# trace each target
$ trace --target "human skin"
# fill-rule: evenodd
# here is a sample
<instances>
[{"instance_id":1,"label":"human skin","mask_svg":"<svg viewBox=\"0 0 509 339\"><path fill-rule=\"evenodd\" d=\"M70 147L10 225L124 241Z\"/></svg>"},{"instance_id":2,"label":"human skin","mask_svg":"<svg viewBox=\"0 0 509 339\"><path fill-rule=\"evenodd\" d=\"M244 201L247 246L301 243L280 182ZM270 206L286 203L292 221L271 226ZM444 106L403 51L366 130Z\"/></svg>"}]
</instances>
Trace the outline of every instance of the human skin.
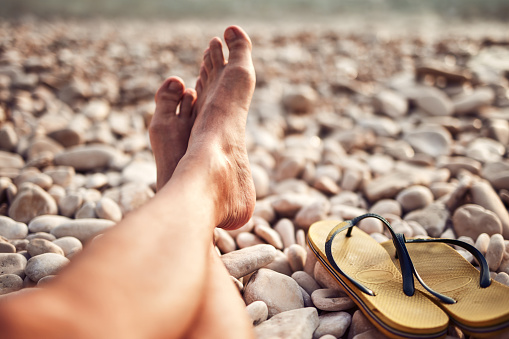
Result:
<instances>
[{"instance_id":1,"label":"human skin","mask_svg":"<svg viewBox=\"0 0 509 339\"><path fill-rule=\"evenodd\" d=\"M224 337L229 333L246 339L252 336L251 326L229 276L212 248L213 230L217 226L229 229L238 228L248 221L254 209L255 197L244 141L246 119L255 81L250 53L251 44L246 34L238 27L229 27L225 32L225 40L230 50L228 64L219 50L220 39L213 39L206 51L195 93L182 87L182 93L186 93L193 116L186 151L180 159L176 155L171 161L179 165L164 164L164 154L170 146L159 143L152 135L163 128L154 123L150 131L158 169L158 193L146 204L128 215L117 225L92 242L50 283L43 288L23 291L13 296L4 297L0 303L0 338L141 338ZM158 106L164 99L167 104L174 92L160 90L157 95ZM232 316L226 324L223 319Z\"/></svg>"}]
</instances>

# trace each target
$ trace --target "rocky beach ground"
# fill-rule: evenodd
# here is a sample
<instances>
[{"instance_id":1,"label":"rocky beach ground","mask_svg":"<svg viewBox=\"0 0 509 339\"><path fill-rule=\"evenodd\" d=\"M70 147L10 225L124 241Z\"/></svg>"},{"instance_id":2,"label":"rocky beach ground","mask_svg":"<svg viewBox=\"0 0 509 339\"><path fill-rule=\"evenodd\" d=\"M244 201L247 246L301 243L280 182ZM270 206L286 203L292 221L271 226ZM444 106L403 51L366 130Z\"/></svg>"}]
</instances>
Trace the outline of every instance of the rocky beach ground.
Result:
<instances>
[{"instance_id":1,"label":"rocky beach ground","mask_svg":"<svg viewBox=\"0 0 509 339\"><path fill-rule=\"evenodd\" d=\"M453 237L473 244L486 256L493 279L509 286L509 38L508 31L467 24L454 30L416 32L399 29L343 29L332 24L319 27L295 24L286 26L251 23L245 27L253 39L257 85L247 124L247 143L257 198L256 210L250 222L236 231L215 230L217 249L245 301L259 338L383 338L316 260L306 244L306 231L313 222L325 219L347 220L369 211L385 216L396 230L410 237ZM226 24L96 21L0 21L0 296L44 285L97 234L110 227L155 195L156 170L146 130L154 112L153 95L164 78L174 74L193 85L207 40L221 33ZM359 227L381 243L388 239L380 221L364 220ZM468 338L457 328L451 325L448 334L451 338ZM476 263L471 254L457 249L469 262Z\"/></svg>"}]
</instances>

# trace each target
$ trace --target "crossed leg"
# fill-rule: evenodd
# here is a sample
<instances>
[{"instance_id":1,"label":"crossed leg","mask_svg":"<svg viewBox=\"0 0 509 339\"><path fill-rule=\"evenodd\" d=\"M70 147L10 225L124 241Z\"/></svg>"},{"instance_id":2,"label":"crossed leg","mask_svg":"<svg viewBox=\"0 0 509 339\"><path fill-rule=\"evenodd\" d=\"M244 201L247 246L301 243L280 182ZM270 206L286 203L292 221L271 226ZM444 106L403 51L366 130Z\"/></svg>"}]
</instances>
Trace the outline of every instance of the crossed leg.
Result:
<instances>
[{"instance_id":1,"label":"crossed leg","mask_svg":"<svg viewBox=\"0 0 509 339\"><path fill-rule=\"evenodd\" d=\"M221 65L217 48L209 49L210 58L205 58L196 90L198 98L194 101L194 92L182 89L191 99L193 121L186 151L172 173L165 173L171 178L148 203L130 214L96 241L90 244L46 287L0 300L0 338L179 338L185 336L224 337L229 334L248 338L252 336L250 324L246 317L235 313L242 308L227 274L217 258L211 255L213 227L236 228L246 223L253 211L255 200L244 141L244 134L247 112L254 87L254 73L250 57L251 44L243 31L236 27L225 30L225 39L230 50L229 62ZM226 309L232 311L228 327L223 327L225 314L219 314ZM163 154L155 141L154 154ZM208 279L214 279L212 284L205 284Z\"/></svg>"},{"instance_id":2,"label":"crossed leg","mask_svg":"<svg viewBox=\"0 0 509 339\"><path fill-rule=\"evenodd\" d=\"M222 52L222 43L220 39L214 38L205 51L199 78L197 82L196 91L192 89L186 89L181 79L176 77L172 77L166 80L156 94L156 111L151 124L150 135L158 170L158 189L162 187L171 177L178 163L187 150L189 139L197 113L195 106L198 91L198 105L203 102L201 98L208 90L211 81L224 81L225 77L222 73L228 67L242 67L252 73L252 66L250 58L251 42L245 33L237 28L231 27L240 39L235 42L227 40L231 55L228 66ZM205 287L205 291L202 306L196 318L195 326L188 332L188 338L248 338L252 336L251 325L246 314L244 304L211 243L207 274L209 283ZM213 97L217 100L228 100L227 98ZM228 75L230 82L233 75ZM237 56L242 57L236 61Z\"/></svg>"}]
</instances>

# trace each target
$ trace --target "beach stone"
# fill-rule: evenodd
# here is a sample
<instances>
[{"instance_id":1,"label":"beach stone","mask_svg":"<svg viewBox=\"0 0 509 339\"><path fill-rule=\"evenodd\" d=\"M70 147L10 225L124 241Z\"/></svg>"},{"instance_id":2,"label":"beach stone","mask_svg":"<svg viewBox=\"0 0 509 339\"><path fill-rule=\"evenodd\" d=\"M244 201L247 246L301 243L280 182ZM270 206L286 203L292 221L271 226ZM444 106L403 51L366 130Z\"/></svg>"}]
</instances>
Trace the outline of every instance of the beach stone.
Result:
<instances>
[{"instance_id":1,"label":"beach stone","mask_svg":"<svg viewBox=\"0 0 509 339\"><path fill-rule=\"evenodd\" d=\"M302 296L304 304L304 307L314 307L310 296L303 288L299 286L299 287L301 291Z\"/></svg>"},{"instance_id":2,"label":"beach stone","mask_svg":"<svg viewBox=\"0 0 509 339\"><path fill-rule=\"evenodd\" d=\"M95 213L96 203L92 201L85 201L81 206L75 213L74 217L76 219L93 218L97 218L96 211Z\"/></svg>"},{"instance_id":3,"label":"beach stone","mask_svg":"<svg viewBox=\"0 0 509 339\"><path fill-rule=\"evenodd\" d=\"M467 147L465 154L466 156L478 161L485 163L496 162L501 161L504 154L506 150L504 145L492 139L488 138L484 138L480 137L473 140Z\"/></svg>"},{"instance_id":4,"label":"beach stone","mask_svg":"<svg viewBox=\"0 0 509 339\"><path fill-rule=\"evenodd\" d=\"M307 254L305 248L300 245L296 244L291 245L287 249L286 256L287 254L288 261L293 272L298 271L302 271L304 268L304 264L306 260L306 256Z\"/></svg>"},{"instance_id":5,"label":"beach stone","mask_svg":"<svg viewBox=\"0 0 509 339\"><path fill-rule=\"evenodd\" d=\"M509 286L509 274L508 274L505 272L501 272L497 274L497 276L493 279L496 281L500 283L506 285L504 286Z\"/></svg>"},{"instance_id":6,"label":"beach stone","mask_svg":"<svg viewBox=\"0 0 509 339\"><path fill-rule=\"evenodd\" d=\"M43 173L51 177L53 181L53 183L60 186L65 187L69 186L73 181L75 175L75 171L73 167L69 166L57 166L55 167L48 167L43 170Z\"/></svg>"},{"instance_id":7,"label":"beach stone","mask_svg":"<svg viewBox=\"0 0 509 339\"><path fill-rule=\"evenodd\" d=\"M30 182L35 184L46 190L52 186L53 182L50 176L40 172L37 168L33 167L29 167L22 170L21 172L14 180L15 185L19 187L25 182Z\"/></svg>"},{"instance_id":8,"label":"beach stone","mask_svg":"<svg viewBox=\"0 0 509 339\"><path fill-rule=\"evenodd\" d=\"M448 157L442 160L443 162L438 163L437 166L441 168L447 168L450 172L452 177L456 177L462 170L466 170L476 175L480 173L482 168L482 164L478 161L467 157L459 156L452 157Z\"/></svg>"},{"instance_id":9,"label":"beach stone","mask_svg":"<svg viewBox=\"0 0 509 339\"><path fill-rule=\"evenodd\" d=\"M102 100L94 99L89 102L82 110L82 114L94 121L102 121L106 119L109 114L110 110L110 106L107 100Z\"/></svg>"},{"instance_id":10,"label":"beach stone","mask_svg":"<svg viewBox=\"0 0 509 339\"><path fill-rule=\"evenodd\" d=\"M8 241L11 243L14 247L15 245L15 250L13 253L24 251L26 251L26 246L28 245L29 241L25 239L13 239Z\"/></svg>"},{"instance_id":11,"label":"beach stone","mask_svg":"<svg viewBox=\"0 0 509 339\"><path fill-rule=\"evenodd\" d=\"M0 129L0 149L9 152L13 150L16 146L19 140L18 136L13 127L11 124L4 124Z\"/></svg>"},{"instance_id":12,"label":"beach stone","mask_svg":"<svg viewBox=\"0 0 509 339\"><path fill-rule=\"evenodd\" d=\"M29 231L33 233L40 232L50 232L54 228L58 226L63 223L70 221L71 219L67 217L58 215L42 215L36 217L32 219L28 225Z\"/></svg>"},{"instance_id":13,"label":"beach stone","mask_svg":"<svg viewBox=\"0 0 509 339\"><path fill-rule=\"evenodd\" d=\"M352 317L351 326L348 335L348 339L352 339L353 338L357 335L372 330L376 330L375 326L364 316L360 310L356 310L353 314Z\"/></svg>"},{"instance_id":14,"label":"beach stone","mask_svg":"<svg viewBox=\"0 0 509 339\"><path fill-rule=\"evenodd\" d=\"M412 99L416 102L417 106L427 113L433 116L448 116L452 114L454 109L453 104L446 94L438 89L433 87L424 87L419 87L419 88L412 92Z\"/></svg>"},{"instance_id":15,"label":"beach stone","mask_svg":"<svg viewBox=\"0 0 509 339\"><path fill-rule=\"evenodd\" d=\"M32 239L27 246L27 250L31 257L34 257L41 254L46 253L54 253L59 254L63 256L64 254L63 250L58 246L50 241L45 239Z\"/></svg>"},{"instance_id":16,"label":"beach stone","mask_svg":"<svg viewBox=\"0 0 509 339\"><path fill-rule=\"evenodd\" d=\"M358 227L363 231L369 234L376 233L383 233L384 229L384 226L381 220L373 218L367 218L362 220L358 223Z\"/></svg>"},{"instance_id":17,"label":"beach stone","mask_svg":"<svg viewBox=\"0 0 509 339\"><path fill-rule=\"evenodd\" d=\"M491 184L496 190L509 189L509 163L504 162L500 161L485 164L482 170L482 176L491 183Z\"/></svg>"},{"instance_id":18,"label":"beach stone","mask_svg":"<svg viewBox=\"0 0 509 339\"><path fill-rule=\"evenodd\" d=\"M0 275L0 295L2 295L17 291L23 288L23 279L19 276L15 274L3 274L5 275Z\"/></svg>"},{"instance_id":19,"label":"beach stone","mask_svg":"<svg viewBox=\"0 0 509 339\"><path fill-rule=\"evenodd\" d=\"M58 206L62 215L66 217L73 217L77 211L81 206L83 203L83 198L82 194L75 192L71 192L64 197L60 200Z\"/></svg>"},{"instance_id":20,"label":"beach stone","mask_svg":"<svg viewBox=\"0 0 509 339\"><path fill-rule=\"evenodd\" d=\"M314 272L314 277L316 281L322 288L333 289L342 291L343 289L342 287L330 274L321 264L321 263L317 261L315 265Z\"/></svg>"},{"instance_id":21,"label":"beach stone","mask_svg":"<svg viewBox=\"0 0 509 339\"><path fill-rule=\"evenodd\" d=\"M484 255L485 255L489 245L490 237L487 233L481 233L477 238L476 242L475 243L475 247Z\"/></svg>"},{"instance_id":22,"label":"beach stone","mask_svg":"<svg viewBox=\"0 0 509 339\"><path fill-rule=\"evenodd\" d=\"M303 194L288 193L277 196L271 201L271 205L278 214L284 217L293 218L299 210L310 202L310 197Z\"/></svg>"},{"instance_id":23,"label":"beach stone","mask_svg":"<svg viewBox=\"0 0 509 339\"><path fill-rule=\"evenodd\" d=\"M295 271L291 276L299 285L302 288L310 295L316 290L320 288L318 284L314 279L314 278L307 273L303 271Z\"/></svg>"},{"instance_id":24,"label":"beach stone","mask_svg":"<svg viewBox=\"0 0 509 339\"><path fill-rule=\"evenodd\" d=\"M48 133L48 136L66 148L82 144L84 141L84 137L83 133L75 128L71 127L65 127Z\"/></svg>"},{"instance_id":25,"label":"beach stone","mask_svg":"<svg viewBox=\"0 0 509 339\"><path fill-rule=\"evenodd\" d=\"M69 148L55 155L55 164L59 166L70 166L79 171L97 170L109 167L119 155L119 151L112 147L107 145L96 144L94 145L81 145Z\"/></svg>"},{"instance_id":26,"label":"beach stone","mask_svg":"<svg viewBox=\"0 0 509 339\"><path fill-rule=\"evenodd\" d=\"M295 235L295 228L293 223L290 219L284 218L283 218L278 221L274 227L274 229L280 236L283 243L283 248L287 248L296 242Z\"/></svg>"},{"instance_id":27,"label":"beach stone","mask_svg":"<svg viewBox=\"0 0 509 339\"><path fill-rule=\"evenodd\" d=\"M288 92L283 95L282 102L284 108L288 111L294 113L308 113L314 111L315 103L318 98L316 91L312 88L308 86L303 85L297 86L288 90Z\"/></svg>"},{"instance_id":28,"label":"beach stone","mask_svg":"<svg viewBox=\"0 0 509 339\"><path fill-rule=\"evenodd\" d=\"M83 249L83 246L80 240L74 237L70 236L66 236L55 240L53 240L53 244L57 245L59 247L63 250L63 255L68 258L70 258L75 254L79 252Z\"/></svg>"},{"instance_id":29,"label":"beach stone","mask_svg":"<svg viewBox=\"0 0 509 339\"><path fill-rule=\"evenodd\" d=\"M403 139L410 144L415 151L429 155L433 157L448 155L451 153L452 138L450 133L444 128L440 126L424 126L408 132L404 135Z\"/></svg>"},{"instance_id":30,"label":"beach stone","mask_svg":"<svg viewBox=\"0 0 509 339\"><path fill-rule=\"evenodd\" d=\"M316 309L312 307L308 307L288 311L280 313L259 325L255 327L255 334L257 339L271 339L280 338L307 339L312 338L313 334L319 323L318 313Z\"/></svg>"},{"instance_id":31,"label":"beach stone","mask_svg":"<svg viewBox=\"0 0 509 339\"><path fill-rule=\"evenodd\" d=\"M0 235L8 239L22 239L26 237L28 233L28 229L27 225L21 222L18 222L8 217L0 215Z\"/></svg>"},{"instance_id":32,"label":"beach stone","mask_svg":"<svg viewBox=\"0 0 509 339\"><path fill-rule=\"evenodd\" d=\"M43 286L50 282L52 280L57 276L55 275L49 275L40 279L37 283L37 287Z\"/></svg>"},{"instance_id":33,"label":"beach stone","mask_svg":"<svg viewBox=\"0 0 509 339\"><path fill-rule=\"evenodd\" d=\"M254 245L266 244L264 241L254 234L246 232L242 232L237 235L235 239L238 246L241 249L249 247L256 246Z\"/></svg>"},{"instance_id":34,"label":"beach stone","mask_svg":"<svg viewBox=\"0 0 509 339\"><path fill-rule=\"evenodd\" d=\"M304 247L308 246L307 245L306 238L306 234L304 230L300 229L296 231L296 243L301 246Z\"/></svg>"},{"instance_id":35,"label":"beach stone","mask_svg":"<svg viewBox=\"0 0 509 339\"><path fill-rule=\"evenodd\" d=\"M355 307L355 303L343 292L336 289L316 289L311 295L312 300L314 305L319 309L325 311L341 311L350 309Z\"/></svg>"},{"instance_id":36,"label":"beach stone","mask_svg":"<svg viewBox=\"0 0 509 339\"><path fill-rule=\"evenodd\" d=\"M122 170L122 177L124 182L139 182L143 183L148 186L156 184L157 178L157 172L155 162L151 161L134 160L127 166Z\"/></svg>"},{"instance_id":37,"label":"beach stone","mask_svg":"<svg viewBox=\"0 0 509 339\"><path fill-rule=\"evenodd\" d=\"M264 198L269 194L270 190L270 178L267 172L263 167L256 164L251 164L251 173L255 187L256 197L258 199Z\"/></svg>"},{"instance_id":38,"label":"beach stone","mask_svg":"<svg viewBox=\"0 0 509 339\"><path fill-rule=\"evenodd\" d=\"M97 203L95 209L96 214L99 218L104 219L111 220L115 222L119 222L122 218L122 213L121 209L116 202L111 199L107 197L102 197Z\"/></svg>"},{"instance_id":39,"label":"beach stone","mask_svg":"<svg viewBox=\"0 0 509 339\"><path fill-rule=\"evenodd\" d=\"M323 336L323 335L330 334L338 338L343 336L345 334L351 323L351 314L344 312L333 312L325 314L319 316L319 324L314 333L312 338L317 339Z\"/></svg>"},{"instance_id":40,"label":"beach stone","mask_svg":"<svg viewBox=\"0 0 509 339\"><path fill-rule=\"evenodd\" d=\"M421 225L431 237L438 237L444 230L446 225L449 218L450 213L443 203L438 202L434 202L423 209L413 211L407 214L404 218L405 222L414 221Z\"/></svg>"},{"instance_id":41,"label":"beach stone","mask_svg":"<svg viewBox=\"0 0 509 339\"><path fill-rule=\"evenodd\" d=\"M214 231L214 240L215 244L219 249L222 253L228 253L236 250L236 245L235 241L231 235L226 231L223 229L219 228L215 228Z\"/></svg>"},{"instance_id":42,"label":"beach stone","mask_svg":"<svg viewBox=\"0 0 509 339\"><path fill-rule=\"evenodd\" d=\"M455 232L458 236L467 236L477 240L482 233L489 235L491 235L502 232L502 225L499 218L494 212L487 210L479 205L471 204L467 204L458 208L454 213L452 219Z\"/></svg>"},{"instance_id":43,"label":"beach stone","mask_svg":"<svg viewBox=\"0 0 509 339\"><path fill-rule=\"evenodd\" d=\"M0 253L16 253L17 249L16 250L16 246L9 242L5 238L1 237L3 238L0 238Z\"/></svg>"},{"instance_id":44,"label":"beach stone","mask_svg":"<svg viewBox=\"0 0 509 339\"><path fill-rule=\"evenodd\" d=\"M495 234L491 236L489 244L486 253L486 260L488 264L491 271L496 271L499 267L503 259L505 250L504 237L500 234Z\"/></svg>"},{"instance_id":45,"label":"beach stone","mask_svg":"<svg viewBox=\"0 0 509 339\"><path fill-rule=\"evenodd\" d=\"M373 97L374 101L374 106L376 111L384 114L392 118L399 118L406 115L408 108L408 101L401 95L397 92L390 90L382 90Z\"/></svg>"},{"instance_id":46,"label":"beach stone","mask_svg":"<svg viewBox=\"0 0 509 339\"><path fill-rule=\"evenodd\" d=\"M293 272L291 268L287 257L286 254L279 250L277 250L276 253L275 257L273 261L264 267L266 268L285 275L290 276L291 276Z\"/></svg>"},{"instance_id":47,"label":"beach stone","mask_svg":"<svg viewBox=\"0 0 509 339\"><path fill-rule=\"evenodd\" d=\"M327 195L331 195L339 193L340 189L340 188L334 180L327 176L323 175L318 177L313 181L313 187Z\"/></svg>"},{"instance_id":48,"label":"beach stone","mask_svg":"<svg viewBox=\"0 0 509 339\"><path fill-rule=\"evenodd\" d=\"M252 304L247 305L246 310L251 319L254 326L255 326L267 320L268 316L268 308L264 301L260 301L259 300L251 303Z\"/></svg>"},{"instance_id":49,"label":"beach stone","mask_svg":"<svg viewBox=\"0 0 509 339\"><path fill-rule=\"evenodd\" d=\"M0 169L3 168L21 169L25 164L25 163L22 157L16 153L12 153L4 151L0 151Z\"/></svg>"},{"instance_id":50,"label":"beach stone","mask_svg":"<svg viewBox=\"0 0 509 339\"><path fill-rule=\"evenodd\" d=\"M38 282L42 278L46 276L55 274L66 265L70 262L68 261L70 260L59 254L53 253L44 253L31 258L28 261L25 270L27 277L34 282Z\"/></svg>"},{"instance_id":51,"label":"beach stone","mask_svg":"<svg viewBox=\"0 0 509 339\"><path fill-rule=\"evenodd\" d=\"M305 307L300 288L296 281L286 275L265 268L261 268L252 276L244 290L244 299L248 304L257 300L263 301L267 304L269 317L272 317L277 314L282 312Z\"/></svg>"},{"instance_id":52,"label":"beach stone","mask_svg":"<svg viewBox=\"0 0 509 339\"><path fill-rule=\"evenodd\" d=\"M331 205L328 200L322 200L320 199L315 201L310 204L303 206L298 212L295 217L295 221L298 226L303 229L307 230L311 224L317 221L325 219L331 208Z\"/></svg>"},{"instance_id":53,"label":"beach stone","mask_svg":"<svg viewBox=\"0 0 509 339\"><path fill-rule=\"evenodd\" d=\"M391 214L401 216L402 214L402 208L400 204L397 200L391 199L383 199L374 203L369 210L370 213L374 213L383 216L386 214Z\"/></svg>"},{"instance_id":54,"label":"beach stone","mask_svg":"<svg viewBox=\"0 0 509 339\"><path fill-rule=\"evenodd\" d=\"M59 144L53 140L47 137L43 136L37 136L32 139L26 153L27 159L31 160L36 158L42 154L50 154L53 156L56 154L61 152L64 148Z\"/></svg>"},{"instance_id":55,"label":"beach stone","mask_svg":"<svg viewBox=\"0 0 509 339\"><path fill-rule=\"evenodd\" d=\"M230 275L236 278L240 278L254 272L272 262L275 258L277 251L273 246L266 244L261 244L226 253L222 255L221 258Z\"/></svg>"},{"instance_id":56,"label":"beach stone","mask_svg":"<svg viewBox=\"0 0 509 339\"><path fill-rule=\"evenodd\" d=\"M306 261L304 267L304 271L314 279L314 273L315 267L317 260L313 252L307 244L305 247L307 253L306 257Z\"/></svg>"},{"instance_id":57,"label":"beach stone","mask_svg":"<svg viewBox=\"0 0 509 339\"><path fill-rule=\"evenodd\" d=\"M501 119L490 119L488 129L488 136L505 145L509 144L509 123L507 120Z\"/></svg>"},{"instance_id":58,"label":"beach stone","mask_svg":"<svg viewBox=\"0 0 509 339\"><path fill-rule=\"evenodd\" d=\"M433 195L430 189L427 187L419 185L415 185L404 189L397 195L396 199L402 207L404 211L411 211L424 208L433 202Z\"/></svg>"},{"instance_id":59,"label":"beach stone","mask_svg":"<svg viewBox=\"0 0 509 339\"><path fill-rule=\"evenodd\" d=\"M257 223L254 228L254 233L269 244L274 246L275 248L279 249L283 249L283 243L279 234L267 224Z\"/></svg>"},{"instance_id":60,"label":"beach stone","mask_svg":"<svg viewBox=\"0 0 509 339\"><path fill-rule=\"evenodd\" d=\"M30 233L25 239L31 241L29 240L36 239L43 239L47 240L52 241L56 239L52 234L44 232L38 232L34 233Z\"/></svg>"},{"instance_id":61,"label":"beach stone","mask_svg":"<svg viewBox=\"0 0 509 339\"><path fill-rule=\"evenodd\" d=\"M118 203L121 208L123 215L136 209L146 203L150 199L154 196L154 191L151 190L149 186L143 184L131 182L123 185L120 190L120 195Z\"/></svg>"},{"instance_id":62,"label":"beach stone","mask_svg":"<svg viewBox=\"0 0 509 339\"><path fill-rule=\"evenodd\" d=\"M22 278L26 277L24 271L27 264L27 258L21 254L17 253L0 253L0 275L9 274L16 274Z\"/></svg>"},{"instance_id":63,"label":"beach stone","mask_svg":"<svg viewBox=\"0 0 509 339\"><path fill-rule=\"evenodd\" d=\"M83 243L85 243L96 235L115 225L115 222L110 220L98 219L78 219L74 220L71 220L58 226L54 228L49 232L58 238L67 236L71 236L77 238Z\"/></svg>"},{"instance_id":64,"label":"beach stone","mask_svg":"<svg viewBox=\"0 0 509 339\"><path fill-rule=\"evenodd\" d=\"M34 184L26 182L27 183L22 184L17 195L16 196L9 209L9 216L13 219L17 221L26 223L38 216L46 214L57 214L58 211L56 202L51 195L50 195L40 187Z\"/></svg>"},{"instance_id":65,"label":"beach stone","mask_svg":"<svg viewBox=\"0 0 509 339\"><path fill-rule=\"evenodd\" d=\"M495 95L492 89L488 87L484 87L475 89L472 93L465 94L454 99L453 104L454 110L454 114L458 116L463 115L470 113L477 113L481 107L490 105L494 101Z\"/></svg>"},{"instance_id":66,"label":"beach stone","mask_svg":"<svg viewBox=\"0 0 509 339\"><path fill-rule=\"evenodd\" d=\"M424 184L429 180L423 175L423 172L418 171L396 170L385 175L380 176L368 182L363 188L365 194L369 201L375 202L382 199L392 199L402 190L412 185L419 184Z\"/></svg>"},{"instance_id":67,"label":"beach stone","mask_svg":"<svg viewBox=\"0 0 509 339\"><path fill-rule=\"evenodd\" d=\"M479 205L490 211L494 212L499 218L502 224L502 234L504 238L509 239L509 213L500 199L500 198L492 187L488 182L484 180L480 180L473 183L471 187L470 191L472 198L472 203Z\"/></svg>"},{"instance_id":68,"label":"beach stone","mask_svg":"<svg viewBox=\"0 0 509 339\"><path fill-rule=\"evenodd\" d=\"M271 204L270 200L266 199L261 199L263 200L257 200L256 202L255 209L253 215L254 216L259 217L267 221L267 222L271 222L275 219L276 215L276 214Z\"/></svg>"}]
</instances>

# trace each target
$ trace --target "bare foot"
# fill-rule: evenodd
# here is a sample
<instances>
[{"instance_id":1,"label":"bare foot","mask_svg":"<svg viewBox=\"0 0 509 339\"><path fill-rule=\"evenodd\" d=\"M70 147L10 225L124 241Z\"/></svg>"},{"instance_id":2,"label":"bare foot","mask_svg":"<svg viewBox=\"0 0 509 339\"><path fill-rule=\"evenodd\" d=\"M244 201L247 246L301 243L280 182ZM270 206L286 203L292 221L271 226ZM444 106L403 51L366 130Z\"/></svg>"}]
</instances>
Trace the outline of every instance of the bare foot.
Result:
<instances>
[{"instance_id":1,"label":"bare foot","mask_svg":"<svg viewBox=\"0 0 509 339\"><path fill-rule=\"evenodd\" d=\"M157 170L157 189L159 190L171 177L180 160L186 152L191 131L195 118L195 113L192 108L196 100L196 91L193 89L186 89L182 80L177 77L169 77L162 85L157 92L155 97L156 105L156 109L149 128L149 132L152 147L155 158Z\"/></svg>"},{"instance_id":2,"label":"bare foot","mask_svg":"<svg viewBox=\"0 0 509 339\"><path fill-rule=\"evenodd\" d=\"M195 119L190 136L187 151L176 170L186 171L193 167L206 173L202 174L210 179L210 190L214 203L216 226L228 229L235 229L245 224L253 213L255 202L255 192L249 165L245 143L245 128L248 111L255 85L255 75L251 57L251 42L245 31L233 25L225 30L225 40L229 50L229 61L225 60L222 50L222 41L218 38L212 39L205 53L196 87L197 99L193 106L191 116Z\"/></svg>"}]
</instances>

